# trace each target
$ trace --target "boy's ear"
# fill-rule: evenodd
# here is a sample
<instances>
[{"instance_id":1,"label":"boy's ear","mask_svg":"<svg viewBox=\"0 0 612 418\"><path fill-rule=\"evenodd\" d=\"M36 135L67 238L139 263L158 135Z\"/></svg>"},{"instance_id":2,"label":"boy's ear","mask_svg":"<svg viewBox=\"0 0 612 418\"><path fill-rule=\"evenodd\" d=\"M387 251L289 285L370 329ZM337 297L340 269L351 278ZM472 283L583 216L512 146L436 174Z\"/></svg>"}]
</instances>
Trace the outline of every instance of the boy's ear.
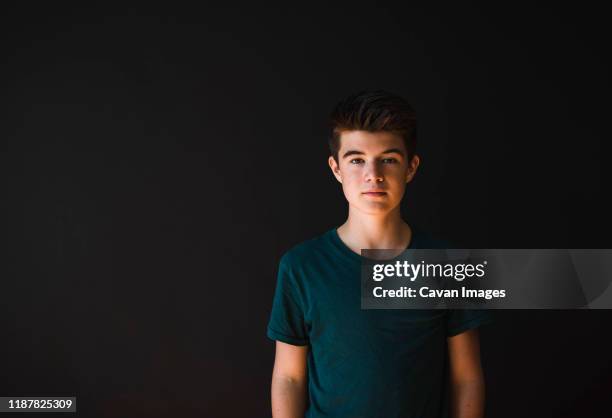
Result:
<instances>
[{"instance_id":1,"label":"boy's ear","mask_svg":"<svg viewBox=\"0 0 612 418\"><path fill-rule=\"evenodd\" d=\"M406 183L409 183L413 179L420 164L420 158L419 156L415 154L409 164L409 166L406 177Z\"/></svg>"},{"instance_id":2,"label":"boy's ear","mask_svg":"<svg viewBox=\"0 0 612 418\"><path fill-rule=\"evenodd\" d=\"M339 170L339 167L336 161L333 156L330 155L328 159L328 163L331 169L333 174L340 183L342 183L342 177Z\"/></svg>"}]
</instances>

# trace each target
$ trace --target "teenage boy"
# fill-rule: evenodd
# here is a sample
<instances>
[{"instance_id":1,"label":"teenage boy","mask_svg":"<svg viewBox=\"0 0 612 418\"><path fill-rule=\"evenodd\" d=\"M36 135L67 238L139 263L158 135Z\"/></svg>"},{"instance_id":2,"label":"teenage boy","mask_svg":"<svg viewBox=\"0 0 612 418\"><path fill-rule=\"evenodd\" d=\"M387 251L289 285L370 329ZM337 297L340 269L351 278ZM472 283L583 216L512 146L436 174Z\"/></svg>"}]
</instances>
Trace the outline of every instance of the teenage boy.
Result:
<instances>
[{"instance_id":1,"label":"teenage boy","mask_svg":"<svg viewBox=\"0 0 612 418\"><path fill-rule=\"evenodd\" d=\"M340 182L349 207L347 221L340 226L294 246L281 257L267 336L277 342L271 387L272 418L323 417L370 418L437 417L478 418L484 415L484 381L480 360L478 326L490 320L488 311L431 309L427 310L405 309L362 310L360 288L361 249L392 249L443 248L440 243L401 219L400 204L407 184L414 178L420 160L416 152L416 113L402 97L380 90L359 92L341 101L332 112L329 165L336 179Z\"/></svg>"}]
</instances>

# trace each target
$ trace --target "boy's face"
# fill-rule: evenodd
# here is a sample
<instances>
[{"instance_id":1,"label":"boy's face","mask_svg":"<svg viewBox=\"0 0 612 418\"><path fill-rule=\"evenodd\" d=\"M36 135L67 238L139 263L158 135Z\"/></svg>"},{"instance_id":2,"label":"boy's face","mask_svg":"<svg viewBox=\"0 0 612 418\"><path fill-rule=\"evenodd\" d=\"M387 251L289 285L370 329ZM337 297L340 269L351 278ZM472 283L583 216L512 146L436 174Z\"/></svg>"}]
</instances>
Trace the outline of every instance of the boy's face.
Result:
<instances>
[{"instance_id":1,"label":"boy's face","mask_svg":"<svg viewBox=\"0 0 612 418\"><path fill-rule=\"evenodd\" d=\"M402 138L389 132L346 131L341 134L338 156L338 164L331 155L328 161L334 175L342 185L343 191L350 205L364 213L373 214L388 213L399 205L403 196L406 184L411 181L419 165L419 158L416 154L409 162L407 158L407 151Z\"/></svg>"}]
</instances>

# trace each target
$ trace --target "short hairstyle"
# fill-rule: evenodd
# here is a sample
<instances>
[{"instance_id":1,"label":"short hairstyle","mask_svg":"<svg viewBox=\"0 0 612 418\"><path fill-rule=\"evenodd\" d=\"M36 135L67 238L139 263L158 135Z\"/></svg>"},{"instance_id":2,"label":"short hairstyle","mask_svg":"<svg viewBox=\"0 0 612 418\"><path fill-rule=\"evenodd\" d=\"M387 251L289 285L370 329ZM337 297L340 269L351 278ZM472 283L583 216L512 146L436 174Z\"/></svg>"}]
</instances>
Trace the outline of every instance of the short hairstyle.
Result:
<instances>
[{"instance_id":1,"label":"short hairstyle","mask_svg":"<svg viewBox=\"0 0 612 418\"><path fill-rule=\"evenodd\" d=\"M331 131L329 139L329 147L331 154L338 164L338 154L340 147L340 137L342 132L347 131L361 130L371 132L378 132L382 131L394 133L403 138L406 147L408 161L412 158L416 150L416 112L406 100L395 94L380 89L378 90L363 90L349 96L337 103L330 115L329 120Z\"/></svg>"}]
</instances>

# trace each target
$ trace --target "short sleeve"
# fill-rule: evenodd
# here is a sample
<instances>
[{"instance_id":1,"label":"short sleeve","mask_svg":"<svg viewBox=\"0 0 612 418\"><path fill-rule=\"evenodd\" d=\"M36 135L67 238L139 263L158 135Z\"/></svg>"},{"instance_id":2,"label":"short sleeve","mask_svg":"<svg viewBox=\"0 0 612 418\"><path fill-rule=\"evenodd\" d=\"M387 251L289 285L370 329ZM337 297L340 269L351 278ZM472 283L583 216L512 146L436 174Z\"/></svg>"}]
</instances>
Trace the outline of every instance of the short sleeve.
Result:
<instances>
[{"instance_id":1,"label":"short sleeve","mask_svg":"<svg viewBox=\"0 0 612 418\"><path fill-rule=\"evenodd\" d=\"M305 326L303 301L289 258L285 255L280 259L276 285L269 322L267 328L267 337L273 340L278 340L289 344L302 346L309 344L308 334Z\"/></svg>"},{"instance_id":2,"label":"short sleeve","mask_svg":"<svg viewBox=\"0 0 612 418\"><path fill-rule=\"evenodd\" d=\"M446 334L449 337L457 335L464 332L478 327L482 325L492 323L493 321L493 315L489 310L477 309L450 309L447 311Z\"/></svg>"}]
</instances>

